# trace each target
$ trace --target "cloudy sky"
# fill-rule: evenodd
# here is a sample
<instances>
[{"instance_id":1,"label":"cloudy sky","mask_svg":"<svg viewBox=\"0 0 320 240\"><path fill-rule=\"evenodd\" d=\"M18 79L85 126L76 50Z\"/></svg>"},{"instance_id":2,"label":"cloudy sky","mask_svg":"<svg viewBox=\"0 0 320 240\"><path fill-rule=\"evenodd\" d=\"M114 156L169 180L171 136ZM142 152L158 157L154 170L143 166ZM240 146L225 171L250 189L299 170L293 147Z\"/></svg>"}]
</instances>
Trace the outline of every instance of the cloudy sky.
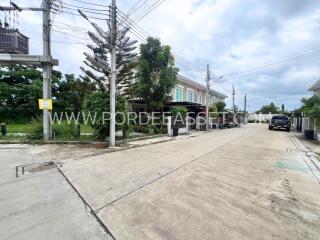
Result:
<instances>
[{"instance_id":1,"label":"cloudy sky","mask_svg":"<svg viewBox=\"0 0 320 240\"><path fill-rule=\"evenodd\" d=\"M171 0L167 0L138 23L147 33L160 38L162 42L171 46L174 53L183 61L184 65L179 66L182 74L188 76L201 83L205 83L204 73L206 64L210 64L214 77L225 76L219 82L213 83L212 87L224 93L229 96L228 102L230 106L232 83L236 89L236 104L242 108L244 93L248 95L249 110L253 111L272 101L278 105L285 104L288 109L299 108L301 97L310 95L308 89L320 76L320 0ZM53 56L61 61L58 69L66 73L81 74L79 68L82 64L85 48L86 37L85 30L90 26L80 17L65 13L54 16L53 49ZM41 54L42 49L41 36L41 13L25 12L20 14L20 30L30 38L31 54ZM104 9L99 6L87 5L75 0L62 0L66 4L64 11L73 12L71 5L82 7ZM139 0L117 0L119 9L126 13ZM15 0L20 6L40 6L41 0ZM111 0L82 0L82 1L105 5L109 4ZM131 17L136 20L141 15L148 5L145 5ZM157 0L140 1L151 5ZM1 4L7 5L10 0L0 0ZM96 20L101 26L105 26L105 21ZM91 15L104 19L104 15Z\"/></svg>"}]
</instances>

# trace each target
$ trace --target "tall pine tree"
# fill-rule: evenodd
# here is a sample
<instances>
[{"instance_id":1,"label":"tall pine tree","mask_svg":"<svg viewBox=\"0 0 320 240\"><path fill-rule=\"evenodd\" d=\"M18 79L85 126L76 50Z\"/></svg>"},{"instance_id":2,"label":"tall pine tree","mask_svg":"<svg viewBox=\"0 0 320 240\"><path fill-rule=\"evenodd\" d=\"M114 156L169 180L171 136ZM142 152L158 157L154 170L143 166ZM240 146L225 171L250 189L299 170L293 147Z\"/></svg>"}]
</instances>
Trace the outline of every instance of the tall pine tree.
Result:
<instances>
[{"instance_id":1,"label":"tall pine tree","mask_svg":"<svg viewBox=\"0 0 320 240\"><path fill-rule=\"evenodd\" d=\"M93 43L88 45L89 53L85 53L85 64L88 68L80 67L84 73L83 79L89 80L96 83L98 87L101 91L110 91L111 69L110 55L112 46L111 37L111 26L109 20L107 31L105 31L95 23L88 20L96 31L89 31L88 34ZM115 40L116 48L116 62L117 80L116 84L117 88L117 94L127 97L132 97L131 91L132 81L134 79L135 75L133 70L137 65L136 61L137 55L134 51L136 49L135 45L137 41L131 40L127 34L130 28L119 26L115 34L116 36ZM88 19L84 13L80 12L86 19Z\"/></svg>"}]
</instances>

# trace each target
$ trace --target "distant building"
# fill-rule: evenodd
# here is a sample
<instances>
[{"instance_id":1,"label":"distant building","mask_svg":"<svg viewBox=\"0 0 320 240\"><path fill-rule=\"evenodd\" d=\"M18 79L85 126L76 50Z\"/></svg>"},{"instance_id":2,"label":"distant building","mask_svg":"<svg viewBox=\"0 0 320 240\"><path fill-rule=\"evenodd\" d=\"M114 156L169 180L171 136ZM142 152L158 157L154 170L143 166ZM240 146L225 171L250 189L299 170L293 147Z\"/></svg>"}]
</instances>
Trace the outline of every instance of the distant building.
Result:
<instances>
[{"instance_id":1,"label":"distant building","mask_svg":"<svg viewBox=\"0 0 320 240\"><path fill-rule=\"evenodd\" d=\"M172 98L174 103L184 102L185 103L193 103L203 105L211 105L216 102L220 101L224 101L227 96L217 91L210 89L208 96L207 94L207 90L206 86L192 80L181 75L177 75L177 83L175 87L171 92L171 94L170 94Z\"/></svg>"},{"instance_id":2,"label":"distant building","mask_svg":"<svg viewBox=\"0 0 320 240\"><path fill-rule=\"evenodd\" d=\"M314 93L315 94L320 95L320 79L315 83L313 84L309 90L309 91L313 91Z\"/></svg>"}]
</instances>

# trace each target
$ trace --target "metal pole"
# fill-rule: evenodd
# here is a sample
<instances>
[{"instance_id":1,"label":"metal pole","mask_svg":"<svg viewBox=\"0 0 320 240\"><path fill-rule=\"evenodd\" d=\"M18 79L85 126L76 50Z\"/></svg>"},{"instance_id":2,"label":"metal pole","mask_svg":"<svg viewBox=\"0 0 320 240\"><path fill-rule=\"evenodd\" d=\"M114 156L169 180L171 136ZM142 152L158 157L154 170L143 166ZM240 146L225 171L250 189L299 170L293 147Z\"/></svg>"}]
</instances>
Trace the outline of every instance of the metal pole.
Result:
<instances>
[{"instance_id":1,"label":"metal pole","mask_svg":"<svg viewBox=\"0 0 320 240\"><path fill-rule=\"evenodd\" d=\"M235 112L235 92L234 83L233 85L232 88L233 86L232 93L232 100L233 104L232 102L233 112Z\"/></svg>"},{"instance_id":2,"label":"metal pole","mask_svg":"<svg viewBox=\"0 0 320 240\"><path fill-rule=\"evenodd\" d=\"M210 82L211 78L210 67L208 63L207 65L207 76L206 80L207 84L206 97L206 130L210 129L209 128L209 113L210 97Z\"/></svg>"},{"instance_id":3,"label":"metal pole","mask_svg":"<svg viewBox=\"0 0 320 240\"><path fill-rule=\"evenodd\" d=\"M244 124L248 123L247 122L247 95L245 92L244 105Z\"/></svg>"},{"instance_id":4,"label":"metal pole","mask_svg":"<svg viewBox=\"0 0 320 240\"><path fill-rule=\"evenodd\" d=\"M115 120L116 100L116 40L117 23L116 18L116 0L112 0L112 7L111 11L112 15L112 25L111 23L112 28L111 41L112 41L111 62L111 67L112 73L110 85L110 126L109 143L109 147L114 147L115 145Z\"/></svg>"},{"instance_id":5,"label":"metal pole","mask_svg":"<svg viewBox=\"0 0 320 240\"><path fill-rule=\"evenodd\" d=\"M43 14L43 54L44 58L51 59L51 55L50 36L51 35L50 28L51 28L50 23L50 7L49 0L43 0L42 4L44 9ZM52 67L51 63L46 63L44 64L43 65L43 99L51 99L51 81ZM50 110L43 109L43 132L44 140L47 141L51 139L52 135L52 127L49 114L50 114Z\"/></svg>"}]
</instances>

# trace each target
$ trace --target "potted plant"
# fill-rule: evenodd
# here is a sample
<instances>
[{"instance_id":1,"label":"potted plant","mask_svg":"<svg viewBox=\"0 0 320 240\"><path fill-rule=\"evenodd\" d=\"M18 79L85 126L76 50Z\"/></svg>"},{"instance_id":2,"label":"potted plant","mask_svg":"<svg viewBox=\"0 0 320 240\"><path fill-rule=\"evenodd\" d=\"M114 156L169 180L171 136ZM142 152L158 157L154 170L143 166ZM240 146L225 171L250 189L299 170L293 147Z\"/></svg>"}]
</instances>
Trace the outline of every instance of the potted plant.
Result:
<instances>
[{"instance_id":1,"label":"potted plant","mask_svg":"<svg viewBox=\"0 0 320 240\"><path fill-rule=\"evenodd\" d=\"M178 136L179 132L179 128L185 127L186 123L185 123L187 115L187 111L188 111L186 107L178 106L171 108L172 120L172 124L173 136Z\"/></svg>"}]
</instances>

